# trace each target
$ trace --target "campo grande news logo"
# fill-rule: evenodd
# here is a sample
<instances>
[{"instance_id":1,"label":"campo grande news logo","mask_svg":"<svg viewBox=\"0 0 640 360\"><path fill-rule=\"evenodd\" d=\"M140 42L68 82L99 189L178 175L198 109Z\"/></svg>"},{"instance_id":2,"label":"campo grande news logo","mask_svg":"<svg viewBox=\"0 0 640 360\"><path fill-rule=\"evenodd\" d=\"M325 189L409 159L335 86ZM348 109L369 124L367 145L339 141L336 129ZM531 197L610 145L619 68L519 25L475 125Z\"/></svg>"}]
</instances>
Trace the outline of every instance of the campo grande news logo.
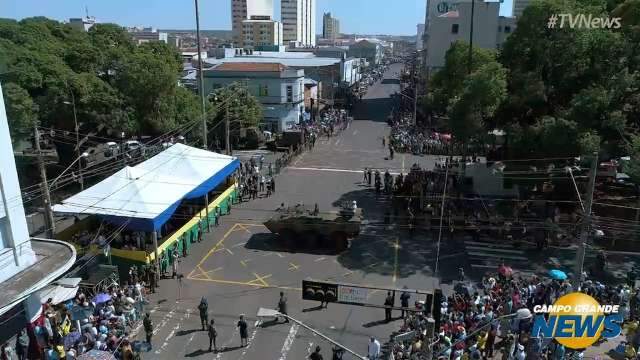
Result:
<instances>
[{"instance_id":1,"label":"campo grande news logo","mask_svg":"<svg viewBox=\"0 0 640 360\"><path fill-rule=\"evenodd\" d=\"M535 317L531 336L553 337L561 344L568 348L575 349L584 349L594 344L600 337L611 338L620 335L623 318L619 311L619 305L601 305L592 297L583 293L575 292L559 297L553 305L538 305L534 306Z\"/></svg>"}]
</instances>

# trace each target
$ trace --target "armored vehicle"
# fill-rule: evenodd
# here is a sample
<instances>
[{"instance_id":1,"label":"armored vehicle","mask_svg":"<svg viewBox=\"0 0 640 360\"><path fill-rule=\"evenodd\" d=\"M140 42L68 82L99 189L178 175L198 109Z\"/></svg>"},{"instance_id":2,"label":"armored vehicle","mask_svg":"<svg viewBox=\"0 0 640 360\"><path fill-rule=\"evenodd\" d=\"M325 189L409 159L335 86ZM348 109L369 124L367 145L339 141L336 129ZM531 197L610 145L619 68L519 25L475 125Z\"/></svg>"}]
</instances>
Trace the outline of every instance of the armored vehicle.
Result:
<instances>
[{"instance_id":1,"label":"armored vehicle","mask_svg":"<svg viewBox=\"0 0 640 360\"><path fill-rule=\"evenodd\" d=\"M330 212L320 213L317 209L311 210L301 205L288 208L279 208L274 216L263 224L272 232L278 235L279 239L287 249L326 249L337 252L341 252L349 248L349 239L356 237L359 233L362 219L362 209L355 207L344 207L338 212Z\"/></svg>"}]
</instances>

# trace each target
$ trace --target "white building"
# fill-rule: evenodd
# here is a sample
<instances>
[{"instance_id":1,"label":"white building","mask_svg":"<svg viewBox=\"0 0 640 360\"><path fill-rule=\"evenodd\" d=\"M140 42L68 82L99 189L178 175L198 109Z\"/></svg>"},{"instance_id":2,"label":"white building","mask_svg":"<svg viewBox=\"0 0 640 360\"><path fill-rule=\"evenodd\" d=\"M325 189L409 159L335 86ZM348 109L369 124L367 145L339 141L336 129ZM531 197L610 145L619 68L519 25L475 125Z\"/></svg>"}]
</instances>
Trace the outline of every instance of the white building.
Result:
<instances>
[{"instance_id":1,"label":"white building","mask_svg":"<svg viewBox=\"0 0 640 360\"><path fill-rule=\"evenodd\" d=\"M79 30L87 32L91 27L97 23L97 21L95 17L91 16L85 16L87 17L79 18L70 18L68 24L73 27Z\"/></svg>"},{"instance_id":2,"label":"white building","mask_svg":"<svg viewBox=\"0 0 640 360\"><path fill-rule=\"evenodd\" d=\"M324 13L323 18L323 38L334 41L340 36L340 21L336 18L331 16L330 12Z\"/></svg>"},{"instance_id":3,"label":"white building","mask_svg":"<svg viewBox=\"0 0 640 360\"><path fill-rule=\"evenodd\" d=\"M298 123L304 111L304 70L293 69L278 63L237 62L235 63L223 63L204 71L204 87L207 94L221 88L237 82L245 82L248 91L263 105L264 121L270 131L278 132L286 130Z\"/></svg>"},{"instance_id":4,"label":"white building","mask_svg":"<svg viewBox=\"0 0 640 360\"><path fill-rule=\"evenodd\" d=\"M0 343L3 343L16 333L16 327L24 327L26 322L30 322L39 314L42 307L40 300L35 293L66 272L75 263L75 249L68 244L54 240L42 239L31 239L28 230L17 173L3 97L0 86L0 270L0 323L2 327L0 334Z\"/></svg>"},{"instance_id":5,"label":"white building","mask_svg":"<svg viewBox=\"0 0 640 360\"><path fill-rule=\"evenodd\" d=\"M518 18L520 18L525 8L529 6L531 1L532 0L513 0L512 16Z\"/></svg>"},{"instance_id":6,"label":"white building","mask_svg":"<svg viewBox=\"0 0 640 360\"><path fill-rule=\"evenodd\" d=\"M250 20L242 20L243 33L239 46L249 49L267 49L279 46L283 44L283 27L281 23L267 18L266 17L253 16Z\"/></svg>"},{"instance_id":7,"label":"white building","mask_svg":"<svg viewBox=\"0 0 640 360\"><path fill-rule=\"evenodd\" d=\"M243 30L243 21L251 19L253 16L273 18L273 0L231 0L232 15L231 13L233 39L236 44L240 44L242 40Z\"/></svg>"},{"instance_id":8,"label":"white building","mask_svg":"<svg viewBox=\"0 0 640 360\"><path fill-rule=\"evenodd\" d=\"M148 42L155 41L160 41L168 44L168 33L159 31L155 28L129 28L129 33L133 41L138 45Z\"/></svg>"},{"instance_id":9,"label":"white building","mask_svg":"<svg viewBox=\"0 0 640 360\"><path fill-rule=\"evenodd\" d=\"M453 42L460 40L469 43L470 31L471 3L449 3L442 1L440 6L430 7L429 12L429 19L427 31L426 54L426 67L431 70L436 70L444 66L445 55ZM473 46L488 49L498 49L510 33L514 31L516 24L515 18L499 16L500 2L475 2L474 19ZM440 14L443 10L450 10L444 13Z\"/></svg>"},{"instance_id":10,"label":"white building","mask_svg":"<svg viewBox=\"0 0 640 360\"><path fill-rule=\"evenodd\" d=\"M292 43L299 47L315 47L316 43L316 0L281 0L281 15L283 27L283 33L284 43L288 45Z\"/></svg>"},{"instance_id":11,"label":"white building","mask_svg":"<svg viewBox=\"0 0 640 360\"><path fill-rule=\"evenodd\" d=\"M416 50L418 50L419 51L423 49L423 37L425 29L425 24L417 24L416 43Z\"/></svg>"}]
</instances>

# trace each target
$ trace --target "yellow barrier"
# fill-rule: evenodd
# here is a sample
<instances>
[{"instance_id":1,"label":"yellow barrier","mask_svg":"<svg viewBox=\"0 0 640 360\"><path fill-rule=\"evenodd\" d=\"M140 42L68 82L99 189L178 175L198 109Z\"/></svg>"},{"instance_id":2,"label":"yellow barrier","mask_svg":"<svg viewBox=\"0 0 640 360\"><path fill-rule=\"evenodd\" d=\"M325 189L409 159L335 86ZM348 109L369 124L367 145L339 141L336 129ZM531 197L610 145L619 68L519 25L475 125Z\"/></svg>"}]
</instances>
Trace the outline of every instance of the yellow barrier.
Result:
<instances>
[{"instance_id":1,"label":"yellow barrier","mask_svg":"<svg viewBox=\"0 0 640 360\"><path fill-rule=\"evenodd\" d=\"M158 247L157 253L160 254L179 240L184 233L188 231L202 219L206 218L207 210L203 209L200 213L196 214L192 219L185 224L161 244ZM208 212L212 213L215 209L219 205L236 190L237 185L233 184L208 205ZM153 251L146 256L146 261L143 260L142 262L150 263L154 261L155 257L155 253ZM116 254L112 252L112 254Z\"/></svg>"}]
</instances>

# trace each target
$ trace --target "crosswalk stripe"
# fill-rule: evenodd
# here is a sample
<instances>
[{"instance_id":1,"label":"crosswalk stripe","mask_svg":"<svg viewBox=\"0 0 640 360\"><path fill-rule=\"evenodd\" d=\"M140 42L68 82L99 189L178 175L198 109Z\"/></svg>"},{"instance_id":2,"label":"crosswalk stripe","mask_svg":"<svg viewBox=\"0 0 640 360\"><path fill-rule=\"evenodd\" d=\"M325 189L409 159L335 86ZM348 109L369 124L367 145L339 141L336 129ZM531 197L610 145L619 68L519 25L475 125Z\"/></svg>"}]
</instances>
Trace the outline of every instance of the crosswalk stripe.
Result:
<instances>
[{"instance_id":1,"label":"crosswalk stripe","mask_svg":"<svg viewBox=\"0 0 640 360\"><path fill-rule=\"evenodd\" d=\"M488 249L483 247L477 246L466 246L467 249L474 250L486 251L495 252L500 252L516 254L517 254L521 255L525 253L521 250L500 249Z\"/></svg>"},{"instance_id":2,"label":"crosswalk stripe","mask_svg":"<svg viewBox=\"0 0 640 360\"><path fill-rule=\"evenodd\" d=\"M513 248L513 244L506 244L487 242L482 242L467 240L468 241L464 241L465 245L469 244L470 245L479 245L487 247L496 247L509 248Z\"/></svg>"},{"instance_id":3,"label":"crosswalk stripe","mask_svg":"<svg viewBox=\"0 0 640 360\"><path fill-rule=\"evenodd\" d=\"M517 256L502 254L495 254L479 252L468 252L467 254L471 256L487 257L500 258L506 259L515 260L527 261L528 259L525 257L521 256Z\"/></svg>"}]
</instances>

